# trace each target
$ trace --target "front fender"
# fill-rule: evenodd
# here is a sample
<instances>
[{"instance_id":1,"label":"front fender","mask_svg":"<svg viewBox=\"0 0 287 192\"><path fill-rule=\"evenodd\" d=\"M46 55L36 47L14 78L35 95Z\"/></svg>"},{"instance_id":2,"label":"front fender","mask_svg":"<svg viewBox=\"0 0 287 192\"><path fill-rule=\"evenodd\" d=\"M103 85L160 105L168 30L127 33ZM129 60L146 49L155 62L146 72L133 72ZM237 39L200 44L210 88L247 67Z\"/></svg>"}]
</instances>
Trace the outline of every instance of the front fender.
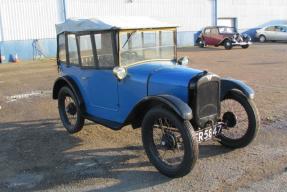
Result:
<instances>
[{"instance_id":1,"label":"front fender","mask_svg":"<svg viewBox=\"0 0 287 192\"><path fill-rule=\"evenodd\" d=\"M220 41L217 45L223 45L224 43L224 41L229 40L233 40L229 37L225 37L224 39Z\"/></svg>"},{"instance_id":2,"label":"front fender","mask_svg":"<svg viewBox=\"0 0 287 192\"><path fill-rule=\"evenodd\" d=\"M174 96L170 95L158 95L154 96L147 96L145 97L137 104L129 115L125 123L126 124L132 123L133 128L137 128L141 126L142 121L146 113L152 108L159 105L162 105L167 107L174 111L180 117L185 120L191 120L192 118L192 111L191 109L185 102L178 98Z\"/></svg>"},{"instance_id":3,"label":"front fender","mask_svg":"<svg viewBox=\"0 0 287 192\"><path fill-rule=\"evenodd\" d=\"M164 103L167 105L177 113L182 119L187 120L191 120L192 118L192 111L190 107L184 102L180 99L174 96L170 95L161 95L157 96L150 96L151 98L149 99L155 99Z\"/></svg>"},{"instance_id":4,"label":"front fender","mask_svg":"<svg viewBox=\"0 0 287 192\"><path fill-rule=\"evenodd\" d=\"M249 86L243 82L239 80L223 78L221 80L221 100L223 100L223 99L228 92L229 91L233 89L236 89L241 91L247 98L252 99L254 98L255 94L254 90Z\"/></svg>"}]
</instances>

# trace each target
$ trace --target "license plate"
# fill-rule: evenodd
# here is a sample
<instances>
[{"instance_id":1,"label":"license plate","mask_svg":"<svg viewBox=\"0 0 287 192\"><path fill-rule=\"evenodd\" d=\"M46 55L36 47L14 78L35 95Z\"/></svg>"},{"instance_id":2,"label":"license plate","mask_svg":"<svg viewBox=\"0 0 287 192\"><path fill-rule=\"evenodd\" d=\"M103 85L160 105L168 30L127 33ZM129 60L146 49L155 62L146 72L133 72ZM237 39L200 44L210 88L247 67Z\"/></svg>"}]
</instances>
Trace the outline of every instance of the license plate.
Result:
<instances>
[{"instance_id":1,"label":"license plate","mask_svg":"<svg viewBox=\"0 0 287 192\"><path fill-rule=\"evenodd\" d=\"M214 126L213 126L199 130L200 131L196 131L196 135L198 143L199 143L210 140L214 137L215 137L221 134L222 128L226 126L224 123L220 122L218 123Z\"/></svg>"},{"instance_id":2,"label":"license plate","mask_svg":"<svg viewBox=\"0 0 287 192\"><path fill-rule=\"evenodd\" d=\"M197 131L196 132L197 139L198 143L200 143L206 141L211 140L213 136L213 129L214 128L211 127L207 128Z\"/></svg>"}]
</instances>

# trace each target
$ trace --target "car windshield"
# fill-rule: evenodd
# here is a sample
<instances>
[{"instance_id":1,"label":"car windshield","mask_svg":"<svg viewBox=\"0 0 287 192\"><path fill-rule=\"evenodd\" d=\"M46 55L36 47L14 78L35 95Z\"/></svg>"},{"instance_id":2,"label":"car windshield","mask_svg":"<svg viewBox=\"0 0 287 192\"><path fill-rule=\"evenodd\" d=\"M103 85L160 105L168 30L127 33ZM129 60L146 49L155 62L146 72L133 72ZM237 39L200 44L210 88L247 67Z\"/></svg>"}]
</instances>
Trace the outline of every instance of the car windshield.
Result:
<instances>
[{"instance_id":1,"label":"car windshield","mask_svg":"<svg viewBox=\"0 0 287 192\"><path fill-rule=\"evenodd\" d=\"M176 49L175 42L175 33L176 33L175 29L163 29L161 30L138 30L124 31L120 32L120 62L121 66L126 66L147 61L156 60L171 60L175 59L175 53Z\"/></svg>"},{"instance_id":2,"label":"car windshield","mask_svg":"<svg viewBox=\"0 0 287 192\"><path fill-rule=\"evenodd\" d=\"M220 27L219 29L219 33L230 34L232 34L236 32L235 28L229 27Z\"/></svg>"}]
</instances>

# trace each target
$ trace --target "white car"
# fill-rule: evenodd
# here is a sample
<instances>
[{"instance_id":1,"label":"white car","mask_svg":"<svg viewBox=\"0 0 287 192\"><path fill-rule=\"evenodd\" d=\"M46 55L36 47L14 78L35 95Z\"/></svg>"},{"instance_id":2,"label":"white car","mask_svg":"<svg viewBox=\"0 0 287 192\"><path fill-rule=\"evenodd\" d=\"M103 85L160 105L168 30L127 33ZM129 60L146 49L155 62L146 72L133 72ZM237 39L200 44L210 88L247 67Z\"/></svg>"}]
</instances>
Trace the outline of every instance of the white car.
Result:
<instances>
[{"instance_id":1,"label":"white car","mask_svg":"<svg viewBox=\"0 0 287 192\"><path fill-rule=\"evenodd\" d=\"M287 41L287 25L271 25L273 26L268 26L257 30L256 33L256 38L258 38L260 42L264 42L268 40L273 41Z\"/></svg>"}]
</instances>

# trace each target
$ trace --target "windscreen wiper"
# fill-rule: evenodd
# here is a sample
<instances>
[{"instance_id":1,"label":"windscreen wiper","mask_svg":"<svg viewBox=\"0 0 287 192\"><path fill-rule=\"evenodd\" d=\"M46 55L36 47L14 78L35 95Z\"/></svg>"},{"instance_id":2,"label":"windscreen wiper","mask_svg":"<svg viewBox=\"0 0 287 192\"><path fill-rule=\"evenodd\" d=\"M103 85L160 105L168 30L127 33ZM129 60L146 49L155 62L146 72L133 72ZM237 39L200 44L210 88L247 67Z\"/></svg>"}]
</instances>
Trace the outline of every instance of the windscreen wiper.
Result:
<instances>
[{"instance_id":1,"label":"windscreen wiper","mask_svg":"<svg viewBox=\"0 0 287 192\"><path fill-rule=\"evenodd\" d=\"M131 32L128 38L122 47L123 49L125 46L128 42L132 36L136 31L136 30L132 32Z\"/></svg>"}]
</instances>

